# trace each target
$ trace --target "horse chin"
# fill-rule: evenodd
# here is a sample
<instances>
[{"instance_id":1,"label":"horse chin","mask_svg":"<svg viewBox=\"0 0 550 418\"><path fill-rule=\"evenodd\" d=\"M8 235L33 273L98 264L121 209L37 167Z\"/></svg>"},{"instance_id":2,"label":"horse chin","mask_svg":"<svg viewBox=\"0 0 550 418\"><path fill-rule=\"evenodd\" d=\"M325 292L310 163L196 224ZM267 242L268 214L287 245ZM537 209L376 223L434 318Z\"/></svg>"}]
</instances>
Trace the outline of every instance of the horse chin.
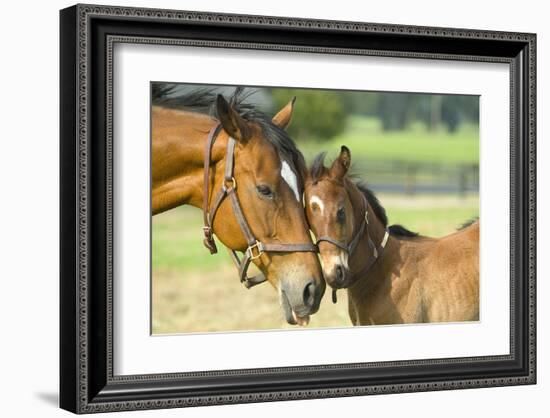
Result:
<instances>
[{"instance_id":1,"label":"horse chin","mask_svg":"<svg viewBox=\"0 0 550 418\"><path fill-rule=\"evenodd\" d=\"M286 296L285 292L281 292L281 297L280 295L281 303L284 312L286 321L291 325L295 325L306 326L309 324L310 316L308 315L302 317L296 314L296 313L292 308L289 301L287 296Z\"/></svg>"}]
</instances>

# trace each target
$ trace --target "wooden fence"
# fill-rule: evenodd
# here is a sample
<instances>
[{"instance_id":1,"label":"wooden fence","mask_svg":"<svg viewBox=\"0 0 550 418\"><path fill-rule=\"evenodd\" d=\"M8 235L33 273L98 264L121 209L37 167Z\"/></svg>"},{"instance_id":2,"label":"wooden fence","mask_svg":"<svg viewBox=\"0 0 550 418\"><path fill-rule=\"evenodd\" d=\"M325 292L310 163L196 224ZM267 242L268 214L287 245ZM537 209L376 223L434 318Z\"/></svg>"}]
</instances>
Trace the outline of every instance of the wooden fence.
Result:
<instances>
[{"instance_id":1,"label":"wooden fence","mask_svg":"<svg viewBox=\"0 0 550 418\"><path fill-rule=\"evenodd\" d=\"M448 194L457 194L463 196L469 193L479 193L479 164L456 164L452 165L440 163L416 163L397 161L366 161L354 165L354 171L372 187L375 191L413 195L419 193Z\"/></svg>"}]
</instances>

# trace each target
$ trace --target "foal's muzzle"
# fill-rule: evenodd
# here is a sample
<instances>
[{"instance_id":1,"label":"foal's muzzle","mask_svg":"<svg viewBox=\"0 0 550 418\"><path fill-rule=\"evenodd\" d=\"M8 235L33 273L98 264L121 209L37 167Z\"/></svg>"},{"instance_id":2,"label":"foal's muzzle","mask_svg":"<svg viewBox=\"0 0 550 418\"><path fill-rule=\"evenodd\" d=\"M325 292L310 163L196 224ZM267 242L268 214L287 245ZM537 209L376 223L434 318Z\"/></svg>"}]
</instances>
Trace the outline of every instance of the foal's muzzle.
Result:
<instances>
[{"instance_id":1,"label":"foal's muzzle","mask_svg":"<svg viewBox=\"0 0 550 418\"><path fill-rule=\"evenodd\" d=\"M328 284L333 288L337 289L344 288L348 286L349 282L350 273L348 268L342 264L336 264L330 274L325 273L325 279Z\"/></svg>"}]
</instances>

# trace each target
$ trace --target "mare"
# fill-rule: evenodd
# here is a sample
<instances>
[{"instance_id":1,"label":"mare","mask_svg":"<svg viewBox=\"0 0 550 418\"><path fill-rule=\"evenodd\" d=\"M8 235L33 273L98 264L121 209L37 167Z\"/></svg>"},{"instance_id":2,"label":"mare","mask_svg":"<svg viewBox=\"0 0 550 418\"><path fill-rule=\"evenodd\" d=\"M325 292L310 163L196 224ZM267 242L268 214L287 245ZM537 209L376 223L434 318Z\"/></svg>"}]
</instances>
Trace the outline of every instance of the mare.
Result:
<instances>
[{"instance_id":1,"label":"mare","mask_svg":"<svg viewBox=\"0 0 550 418\"><path fill-rule=\"evenodd\" d=\"M287 321L291 324L307 325L310 315L317 311L325 289L325 285L315 247L312 242L303 207L303 180L308 172L303 157L285 130L291 119L294 103L293 99L271 119L256 107L246 102L247 94L239 87L228 99L212 90L201 89L185 94L175 95L173 88L161 84L153 87L152 128L152 211L155 215L182 205L191 205L203 210L205 220L204 243L213 254L217 251L213 234L232 252L243 281L248 287L267 279L277 291ZM255 263L264 278L256 282L246 276L249 263ZM238 260L237 251L245 255L243 260Z\"/></svg>"}]
</instances>

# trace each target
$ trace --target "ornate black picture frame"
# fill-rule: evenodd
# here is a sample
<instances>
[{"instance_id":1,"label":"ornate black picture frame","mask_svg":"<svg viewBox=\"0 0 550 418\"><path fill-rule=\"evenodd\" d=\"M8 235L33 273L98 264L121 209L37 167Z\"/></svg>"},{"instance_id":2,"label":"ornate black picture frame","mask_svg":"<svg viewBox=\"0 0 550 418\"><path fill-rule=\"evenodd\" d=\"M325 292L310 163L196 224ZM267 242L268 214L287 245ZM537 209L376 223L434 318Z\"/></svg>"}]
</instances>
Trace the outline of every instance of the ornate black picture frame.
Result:
<instances>
[{"instance_id":1,"label":"ornate black picture frame","mask_svg":"<svg viewBox=\"0 0 550 418\"><path fill-rule=\"evenodd\" d=\"M61 141L61 226L60 407L76 413L84 413L298 399L528 384L536 383L535 252L536 217L535 200L536 36L532 34L270 17L83 5L77 5L61 11L60 28L61 68L60 117ZM201 372L119 376L113 375L113 247L112 68L113 46L118 42L182 45L250 49L492 62L507 63L510 67L510 145L511 149L510 204L510 307L510 355L423 360Z\"/></svg>"}]
</instances>

